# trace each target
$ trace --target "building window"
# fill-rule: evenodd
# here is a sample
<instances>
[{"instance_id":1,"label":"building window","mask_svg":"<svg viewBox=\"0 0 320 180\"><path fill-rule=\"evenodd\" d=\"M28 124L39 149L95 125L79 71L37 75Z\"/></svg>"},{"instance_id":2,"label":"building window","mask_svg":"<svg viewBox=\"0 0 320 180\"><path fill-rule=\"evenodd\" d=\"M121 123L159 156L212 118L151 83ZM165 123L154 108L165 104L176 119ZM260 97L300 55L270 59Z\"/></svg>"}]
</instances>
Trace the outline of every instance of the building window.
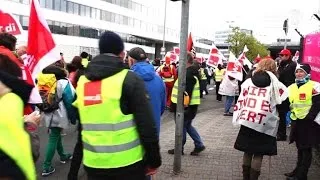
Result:
<instances>
[{"instance_id":1,"label":"building window","mask_svg":"<svg viewBox=\"0 0 320 180\"><path fill-rule=\"evenodd\" d=\"M47 20L48 25L51 32L53 33L53 21L49 20Z\"/></svg>"},{"instance_id":2,"label":"building window","mask_svg":"<svg viewBox=\"0 0 320 180\"><path fill-rule=\"evenodd\" d=\"M96 10L98 9L92 8L91 9L91 18L96 19L97 11Z\"/></svg>"},{"instance_id":3,"label":"building window","mask_svg":"<svg viewBox=\"0 0 320 180\"><path fill-rule=\"evenodd\" d=\"M76 15L80 15L80 7L79 6L81 5L74 3L74 14Z\"/></svg>"},{"instance_id":4,"label":"building window","mask_svg":"<svg viewBox=\"0 0 320 180\"><path fill-rule=\"evenodd\" d=\"M45 7L45 8L52 9L53 9L53 0L46 0Z\"/></svg>"},{"instance_id":5,"label":"building window","mask_svg":"<svg viewBox=\"0 0 320 180\"><path fill-rule=\"evenodd\" d=\"M61 23L60 26L60 34L67 35L68 34L67 31L67 24L65 23Z\"/></svg>"},{"instance_id":6,"label":"building window","mask_svg":"<svg viewBox=\"0 0 320 180\"><path fill-rule=\"evenodd\" d=\"M115 14L115 22L114 20L115 23L120 24L120 15L119 14Z\"/></svg>"},{"instance_id":7,"label":"building window","mask_svg":"<svg viewBox=\"0 0 320 180\"><path fill-rule=\"evenodd\" d=\"M45 2L47 1L43 0L40 0L40 7L45 8Z\"/></svg>"},{"instance_id":8,"label":"building window","mask_svg":"<svg viewBox=\"0 0 320 180\"><path fill-rule=\"evenodd\" d=\"M29 21L29 17L25 16L22 16L21 19L21 25L23 29L24 30L28 30Z\"/></svg>"},{"instance_id":9,"label":"building window","mask_svg":"<svg viewBox=\"0 0 320 180\"><path fill-rule=\"evenodd\" d=\"M101 20L101 10L100 9L96 9L96 19Z\"/></svg>"},{"instance_id":10,"label":"building window","mask_svg":"<svg viewBox=\"0 0 320 180\"><path fill-rule=\"evenodd\" d=\"M61 0L61 10L62 12L66 12L67 10L67 1L65 0Z\"/></svg>"},{"instance_id":11,"label":"building window","mask_svg":"<svg viewBox=\"0 0 320 180\"><path fill-rule=\"evenodd\" d=\"M58 34L59 34L60 30L60 22L58 22L54 21L53 24L53 28L52 32Z\"/></svg>"},{"instance_id":12,"label":"building window","mask_svg":"<svg viewBox=\"0 0 320 180\"><path fill-rule=\"evenodd\" d=\"M69 1L67 4L67 12L71 14L75 13L74 12L74 3Z\"/></svg>"},{"instance_id":13,"label":"building window","mask_svg":"<svg viewBox=\"0 0 320 180\"><path fill-rule=\"evenodd\" d=\"M90 17L91 15L91 7L87 6L85 6L85 15L86 17Z\"/></svg>"},{"instance_id":14,"label":"building window","mask_svg":"<svg viewBox=\"0 0 320 180\"><path fill-rule=\"evenodd\" d=\"M125 25L129 25L129 20L127 16L122 16L123 18L123 24Z\"/></svg>"},{"instance_id":15,"label":"building window","mask_svg":"<svg viewBox=\"0 0 320 180\"><path fill-rule=\"evenodd\" d=\"M29 4L29 0L22 0L22 2L21 0L22 4L27 4L28 5ZM16 0L16 2L19 2L19 0Z\"/></svg>"},{"instance_id":16,"label":"building window","mask_svg":"<svg viewBox=\"0 0 320 180\"><path fill-rule=\"evenodd\" d=\"M54 10L56 10L60 11L61 7L61 0L54 0Z\"/></svg>"},{"instance_id":17,"label":"building window","mask_svg":"<svg viewBox=\"0 0 320 180\"><path fill-rule=\"evenodd\" d=\"M75 36L73 26L72 24L68 24L66 25L67 27L66 26L67 31L67 35L74 36Z\"/></svg>"},{"instance_id":18,"label":"building window","mask_svg":"<svg viewBox=\"0 0 320 180\"><path fill-rule=\"evenodd\" d=\"M86 15L85 11L86 9L84 5L79 5L80 7L80 16L85 16Z\"/></svg>"},{"instance_id":19,"label":"building window","mask_svg":"<svg viewBox=\"0 0 320 180\"><path fill-rule=\"evenodd\" d=\"M132 6L133 2L130 0L128 2L128 7L129 9L133 9Z\"/></svg>"}]
</instances>

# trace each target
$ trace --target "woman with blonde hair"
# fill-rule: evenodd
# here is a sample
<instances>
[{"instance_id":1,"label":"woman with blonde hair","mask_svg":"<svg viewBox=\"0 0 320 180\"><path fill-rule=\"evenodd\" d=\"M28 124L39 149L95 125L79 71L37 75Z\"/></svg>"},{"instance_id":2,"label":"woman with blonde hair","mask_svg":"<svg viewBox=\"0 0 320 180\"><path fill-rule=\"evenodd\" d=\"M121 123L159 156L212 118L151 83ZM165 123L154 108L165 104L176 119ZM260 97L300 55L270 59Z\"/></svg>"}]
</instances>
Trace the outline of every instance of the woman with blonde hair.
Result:
<instances>
[{"instance_id":1,"label":"woman with blonde hair","mask_svg":"<svg viewBox=\"0 0 320 180\"><path fill-rule=\"evenodd\" d=\"M235 143L234 148L240 151L244 152L243 161L243 180L257 180L260 174L261 167L263 156L266 155L272 156L277 154L277 150L276 137L279 120L277 113L276 105L279 104L287 98L286 87L277 79L276 74L277 69L274 60L270 58L266 58L261 60L256 68L253 72L251 77L244 82L241 86L241 92L233 114L233 123L236 125L241 125L239 133Z\"/></svg>"}]
</instances>

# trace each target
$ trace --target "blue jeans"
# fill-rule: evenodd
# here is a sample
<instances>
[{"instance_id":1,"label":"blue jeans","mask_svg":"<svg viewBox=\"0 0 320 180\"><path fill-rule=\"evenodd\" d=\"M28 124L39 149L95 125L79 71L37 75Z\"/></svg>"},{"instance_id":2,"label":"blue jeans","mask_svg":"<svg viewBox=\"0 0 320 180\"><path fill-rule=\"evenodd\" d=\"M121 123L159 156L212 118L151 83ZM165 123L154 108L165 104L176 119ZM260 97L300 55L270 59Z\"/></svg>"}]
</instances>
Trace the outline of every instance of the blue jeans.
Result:
<instances>
[{"instance_id":1,"label":"blue jeans","mask_svg":"<svg viewBox=\"0 0 320 180\"><path fill-rule=\"evenodd\" d=\"M196 129L192 126L192 121L195 117L197 112L197 106L196 108L192 107L189 107L184 114L184 120L183 137L183 146L184 146L186 142L186 138L187 132L193 140L194 142L195 148L200 148L204 146L200 136Z\"/></svg>"},{"instance_id":2,"label":"blue jeans","mask_svg":"<svg viewBox=\"0 0 320 180\"><path fill-rule=\"evenodd\" d=\"M230 111L230 109L234 100L234 96L226 96L225 107L225 113L229 113Z\"/></svg>"}]
</instances>

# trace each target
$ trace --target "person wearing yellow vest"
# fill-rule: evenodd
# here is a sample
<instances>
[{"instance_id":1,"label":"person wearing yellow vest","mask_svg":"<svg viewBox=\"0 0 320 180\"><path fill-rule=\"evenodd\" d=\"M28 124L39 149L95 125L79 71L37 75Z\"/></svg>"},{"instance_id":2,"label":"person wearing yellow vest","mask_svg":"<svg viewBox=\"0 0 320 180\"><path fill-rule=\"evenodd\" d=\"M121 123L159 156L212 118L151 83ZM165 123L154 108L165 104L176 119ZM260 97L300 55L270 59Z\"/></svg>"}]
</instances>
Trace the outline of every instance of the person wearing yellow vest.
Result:
<instances>
[{"instance_id":1,"label":"person wearing yellow vest","mask_svg":"<svg viewBox=\"0 0 320 180\"><path fill-rule=\"evenodd\" d=\"M195 147L191 154L192 155L196 156L205 149L205 147L197 130L192 126L192 122L195 117L197 113L198 107L200 104L200 89L199 76L198 67L194 66L193 64L193 60L194 60L191 54L192 53L188 53L187 58L187 62L186 83L186 87L185 92L189 95L190 99L190 101L189 105L185 108L184 117L183 140L183 147L186 142L186 136L187 132L190 135L194 142ZM175 82L174 86L171 99L173 105L172 106L175 113L176 114L177 99L178 93L178 83L179 79ZM169 154L175 154L174 149L167 150ZM181 154L184 154L184 151L182 150Z\"/></svg>"},{"instance_id":2,"label":"person wearing yellow vest","mask_svg":"<svg viewBox=\"0 0 320 180\"><path fill-rule=\"evenodd\" d=\"M119 35L113 32L107 31L101 35L99 42L100 55L96 56L89 64L84 75L80 77L77 87L77 100L73 103L78 110L80 117L80 121L82 128L81 132L83 148L83 164L89 180L110 179L124 179L141 180L145 179L147 172L154 172L161 164L161 160L158 136L156 127L154 121L151 107L145 87L144 82L135 73L125 69L122 59L123 59L124 44Z\"/></svg>"},{"instance_id":3,"label":"person wearing yellow vest","mask_svg":"<svg viewBox=\"0 0 320 180\"><path fill-rule=\"evenodd\" d=\"M208 75L209 77L208 72L206 68L206 64L204 61L201 65L199 72L200 70L200 98L203 98L203 94L204 94L208 95L207 84L207 77Z\"/></svg>"},{"instance_id":4,"label":"person wearing yellow vest","mask_svg":"<svg viewBox=\"0 0 320 180\"><path fill-rule=\"evenodd\" d=\"M220 85L225 73L225 69L223 68L222 64L218 64L218 66L215 71L214 75L216 88L216 100L218 101L222 101L222 96L223 95L219 94L219 89Z\"/></svg>"},{"instance_id":5,"label":"person wearing yellow vest","mask_svg":"<svg viewBox=\"0 0 320 180\"><path fill-rule=\"evenodd\" d=\"M81 59L82 58L81 62L84 68L86 68L88 65L90 61L89 60L90 55L86 52L82 52L80 55Z\"/></svg>"},{"instance_id":6,"label":"person wearing yellow vest","mask_svg":"<svg viewBox=\"0 0 320 180\"><path fill-rule=\"evenodd\" d=\"M307 179L308 170L311 164L312 158L312 149L315 145L320 144L320 126L315 120L320 111L320 83L310 80L310 74L311 68L309 64L298 64L296 68L295 75L296 79L294 84L293 84L288 87L289 95L290 109L291 113L290 117L292 121L291 127L290 138L290 143L295 142L298 152L298 159L296 167L292 172L284 174L286 175L288 180L301 180Z\"/></svg>"},{"instance_id":7,"label":"person wearing yellow vest","mask_svg":"<svg viewBox=\"0 0 320 180\"><path fill-rule=\"evenodd\" d=\"M0 52L0 125L0 179L29 180L36 180L36 174L34 162L32 151L31 141L35 139L30 138L26 130L32 125L32 129L36 129L38 125L31 120L23 121L23 108L27 103L33 86L29 85L25 81L21 80L22 72L19 66L7 56Z\"/></svg>"}]
</instances>

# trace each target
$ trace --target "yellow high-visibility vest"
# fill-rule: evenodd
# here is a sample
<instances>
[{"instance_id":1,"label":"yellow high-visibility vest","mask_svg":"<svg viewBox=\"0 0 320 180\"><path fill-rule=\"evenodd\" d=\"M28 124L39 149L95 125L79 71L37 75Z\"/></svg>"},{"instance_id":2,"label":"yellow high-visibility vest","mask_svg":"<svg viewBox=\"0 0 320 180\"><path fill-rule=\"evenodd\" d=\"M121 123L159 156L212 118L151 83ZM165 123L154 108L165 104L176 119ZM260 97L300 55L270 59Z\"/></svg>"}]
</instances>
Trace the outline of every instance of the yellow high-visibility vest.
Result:
<instances>
[{"instance_id":1,"label":"yellow high-visibility vest","mask_svg":"<svg viewBox=\"0 0 320 180\"><path fill-rule=\"evenodd\" d=\"M222 70L216 69L215 74L215 78L216 82L221 82L223 78L224 72L225 74L225 69L220 69Z\"/></svg>"},{"instance_id":2,"label":"yellow high-visibility vest","mask_svg":"<svg viewBox=\"0 0 320 180\"><path fill-rule=\"evenodd\" d=\"M207 80L206 75L204 71L204 68L200 68L200 72L201 80Z\"/></svg>"},{"instance_id":3,"label":"yellow high-visibility vest","mask_svg":"<svg viewBox=\"0 0 320 180\"><path fill-rule=\"evenodd\" d=\"M312 94L314 83L314 81L309 80L307 83L299 87L298 87L296 83L293 84L288 87L291 113L290 117L292 120L303 119L306 117L309 112L312 105Z\"/></svg>"},{"instance_id":4,"label":"yellow high-visibility vest","mask_svg":"<svg viewBox=\"0 0 320 180\"><path fill-rule=\"evenodd\" d=\"M120 100L122 92L122 88L124 80L129 70L122 70L121 72L100 81L89 81L85 76L81 76L76 90L78 97L74 105L78 107L82 127L83 157L83 161L84 165L94 168L104 169L124 167L135 163L142 160L144 155L144 150L140 142L140 140L136 125L135 124L133 114L126 115L122 113L120 106Z\"/></svg>"},{"instance_id":5,"label":"yellow high-visibility vest","mask_svg":"<svg viewBox=\"0 0 320 180\"><path fill-rule=\"evenodd\" d=\"M1 135L0 142L0 149L8 156L12 159L24 174L27 180L36 180L36 173L33 159L32 154L30 138L24 128L23 113L23 109L24 105L20 97L13 93L8 93L1 97L0 98L0 137Z\"/></svg>"},{"instance_id":6,"label":"yellow high-visibility vest","mask_svg":"<svg viewBox=\"0 0 320 180\"><path fill-rule=\"evenodd\" d=\"M190 102L189 106L190 105L200 105L201 101L200 100L200 87L198 78L195 76L193 77L196 79L196 83L192 92L192 94ZM178 78L175 83L172 91L171 100L173 103L177 103L178 91Z\"/></svg>"},{"instance_id":7,"label":"yellow high-visibility vest","mask_svg":"<svg viewBox=\"0 0 320 180\"><path fill-rule=\"evenodd\" d=\"M86 68L88 66L89 62L90 61L86 58L82 58L82 61L81 62L84 68L85 67Z\"/></svg>"}]
</instances>

